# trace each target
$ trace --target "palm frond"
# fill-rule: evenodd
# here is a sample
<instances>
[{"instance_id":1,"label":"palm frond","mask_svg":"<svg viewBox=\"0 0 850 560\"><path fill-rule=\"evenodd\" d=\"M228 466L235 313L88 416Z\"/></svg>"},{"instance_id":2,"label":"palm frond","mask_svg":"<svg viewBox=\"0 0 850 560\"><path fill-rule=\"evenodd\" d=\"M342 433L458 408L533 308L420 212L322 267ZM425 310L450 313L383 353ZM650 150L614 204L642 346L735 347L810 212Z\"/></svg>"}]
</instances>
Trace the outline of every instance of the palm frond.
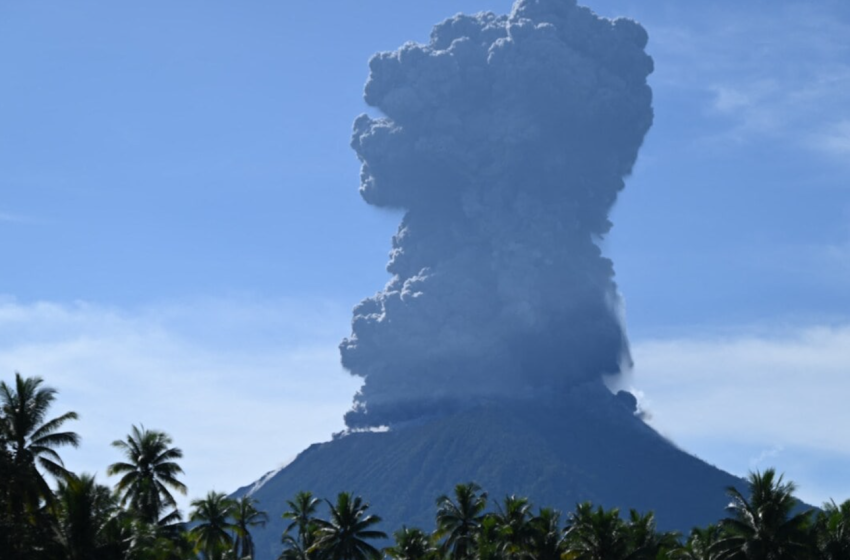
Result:
<instances>
[{"instance_id":1,"label":"palm frond","mask_svg":"<svg viewBox=\"0 0 850 560\"><path fill-rule=\"evenodd\" d=\"M74 432L59 432L57 433L51 433L37 437L34 434L31 438L32 443L42 446L49 447L55 447L69 445L75 448L79 446L80 440L80 436Z\"/></svg>"},{"instance_id":2,"label":"palm frond","mask_svg":"<svg viewBox=\"0 0 850 560\"><path fill-rule=\"evenodd\" d=\"M43 424L30 435L33 440L38 439L53 433L61 427L66 422L70 420L75 420L79 419L79 415L76 412L70 411Z\"/></svg>"}]
</instances>

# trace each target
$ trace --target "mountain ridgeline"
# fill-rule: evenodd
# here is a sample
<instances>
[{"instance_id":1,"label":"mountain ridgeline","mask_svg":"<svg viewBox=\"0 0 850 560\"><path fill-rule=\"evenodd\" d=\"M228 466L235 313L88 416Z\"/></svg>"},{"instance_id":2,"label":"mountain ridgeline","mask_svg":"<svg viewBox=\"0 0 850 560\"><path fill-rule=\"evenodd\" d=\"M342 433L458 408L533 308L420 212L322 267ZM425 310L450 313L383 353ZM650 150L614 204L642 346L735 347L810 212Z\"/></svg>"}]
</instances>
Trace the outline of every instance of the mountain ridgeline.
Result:
<instances>
[{"instance_id":1,"label":"mountain ridgeline","mask_svg":"<svg viewBox=\"0 0 850 560\"><path fill-rule=\"evenodd\" d=\"M384 518L379 528L389 532L404 525L433 530L434 497L449 493L458 482L474 481L487 490L495 502L509 495L527 496L536 507L553 507L567 513L586 500L604 506L655 512L660 529L683 531L718 521L729 501L724 490L729 486L745 488L744 482L682 451L656 433L602 386L577 389L569 400L557 402L505 401L481 402L467 409L386 432L356 432L308 448L286 467L258 487L249 486L237 491L236 496L251 492L261 508L271 513L268 526L254 530L258 560L274 560L282 549L281 535L287 524L280 516L296 493L307 489L317 495L331 498L344 491L365 497L371 505L371 511Z\"/></svg>"}]
</instances>

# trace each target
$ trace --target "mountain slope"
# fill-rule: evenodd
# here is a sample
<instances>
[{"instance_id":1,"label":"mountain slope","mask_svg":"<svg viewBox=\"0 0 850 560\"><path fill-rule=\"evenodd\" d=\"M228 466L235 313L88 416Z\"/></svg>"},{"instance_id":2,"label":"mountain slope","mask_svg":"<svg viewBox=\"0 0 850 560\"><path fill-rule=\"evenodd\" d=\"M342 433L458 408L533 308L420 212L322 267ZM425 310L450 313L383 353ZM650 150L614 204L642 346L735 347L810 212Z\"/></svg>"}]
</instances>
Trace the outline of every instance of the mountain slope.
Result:
<instances>
[{"instance_id":1,"label":"mountain slope","mask_svg":"<svg viewBox=\"0 0 850 560\"><path fill-rule=\"evenodd\" d=\"M432 531L436 497L451 492L456 483L475 481L489 493L492 503L512 493L529 497L536 506L550 506L566 512L585 499L609 507L655 511L660 528L684 531L720 519L728 502L723 490L732 484L744 488L742 481L684 452L654 432L614 397L594 389L557 402L483 402L457 413L385 432L353 433L324 444L314 444L252 494L272 519L266 528L255 533L259 560L272 560L281 551L280 536L286 523L279 516L287 510L286 501L302 489L332 500L340 490L361 495L372 506L370 511L384 518L381 528L388 534L406 524Z\"/></svg>"}]
</instances>

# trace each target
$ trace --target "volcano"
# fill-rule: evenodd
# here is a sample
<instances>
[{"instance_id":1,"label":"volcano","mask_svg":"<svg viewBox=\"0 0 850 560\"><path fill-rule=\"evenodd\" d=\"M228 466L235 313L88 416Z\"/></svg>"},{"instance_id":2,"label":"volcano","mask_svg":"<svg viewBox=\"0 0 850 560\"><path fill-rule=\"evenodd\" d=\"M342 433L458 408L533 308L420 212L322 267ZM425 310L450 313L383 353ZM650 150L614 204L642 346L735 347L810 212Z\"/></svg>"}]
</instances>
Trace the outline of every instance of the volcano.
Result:
<instances>
[{"instance_id":1,"label":"volcano","mask_svg":"<svg viewBox=\"0 0 850 560\"><path fill-rule=\"evenodd\" d=\"M259 482L239 490L236 495L250 493L271 518L266 528L253 530L259 560L274 560L282 550L281 535L288 523L279 516L289 509L286 502L302 489L332 501L342 490L362 496L370 505L370 512L384 518L379 528L389 534L405 525L433 531L436 497L452 493L455 484L474 481L487 491L492 504L510 495L527 496L536 507L554 507L565 514L584 501L609 507L655 512L660 529L687 532L693 527L715 522L724 515L728 499L724 490L731 485L745 491L745 482L682 451L655 432L603 386L588 386L557 402L521 401L481 402L466 409L389 431L350 433L326 443L312 445L281 471Z\"/></svg>"},{"instance_id":2,"label":"volcano","mask_svg":"<svg viewBox=\"0 0 850 560\"><path fill-rule=\"evenodd\" d=\"M385 521L386 532L405 525L433 529L434 501L460 483L475 481L497 501L512 493L566 513L587 499L602 506L655 512L660 528L686 530L721 518L726 502L724 488L743 482L681 451L650 428L639 416L633 395L609 391L632 366L614 265L599 247L613 227L608 215L633 168L653 119L652 92L647 80L654 62L645 51L649 34L634 20L603 18L572 0L517 0L510 14L457 15L435 26L428 44L411 43L372 57L364 99L375 111L355 119L351 145L361 162L360 193L368 205L405 211L392 245L387 286L355 307L351 333L340 345L342 366L364 382L345 418L348 429L327 443L311 446L287 467L240 491L254 496L273 521L255 537L263 559L278 554L286 501L302 490L332 500L341 490L360 494Z\"/></svg>"}]
</instances>

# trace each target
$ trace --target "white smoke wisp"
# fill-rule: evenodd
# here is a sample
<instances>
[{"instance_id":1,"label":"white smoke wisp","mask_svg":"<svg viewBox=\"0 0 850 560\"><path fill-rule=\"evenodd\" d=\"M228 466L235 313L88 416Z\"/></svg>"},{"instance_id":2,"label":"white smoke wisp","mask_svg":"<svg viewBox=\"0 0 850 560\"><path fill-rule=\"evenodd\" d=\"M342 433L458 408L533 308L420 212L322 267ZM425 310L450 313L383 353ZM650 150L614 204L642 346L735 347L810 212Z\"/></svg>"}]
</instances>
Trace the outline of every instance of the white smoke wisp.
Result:
<instances>
[{"instance_id":1,"label":"white smoke wisp","mask_svg":"<svg viewBox=\"0 0 850 560\"><path fill-rule=\"evenodd\" d=\"M394 276L384 290L355 307L351 336L340 344L344 368L366 380L345 420L350 428L389 425L433 414L481 399L560 394L580 384L617 374L630 362L627 339L612 301L618 301L613 266L594 241L610 231L608 216L654 117L647 77L653 70L652 60L644 51L648 36L640 25L627 19L607 20L570 0L518 0L509 16L459 15L435 26L428 45L412 44L372 57L364 99L383 114L382 118L358 117L351 142L362 164L360 193L369 204L406 210L394 242L388 269Z\"/></svg>"}]
</instances>

